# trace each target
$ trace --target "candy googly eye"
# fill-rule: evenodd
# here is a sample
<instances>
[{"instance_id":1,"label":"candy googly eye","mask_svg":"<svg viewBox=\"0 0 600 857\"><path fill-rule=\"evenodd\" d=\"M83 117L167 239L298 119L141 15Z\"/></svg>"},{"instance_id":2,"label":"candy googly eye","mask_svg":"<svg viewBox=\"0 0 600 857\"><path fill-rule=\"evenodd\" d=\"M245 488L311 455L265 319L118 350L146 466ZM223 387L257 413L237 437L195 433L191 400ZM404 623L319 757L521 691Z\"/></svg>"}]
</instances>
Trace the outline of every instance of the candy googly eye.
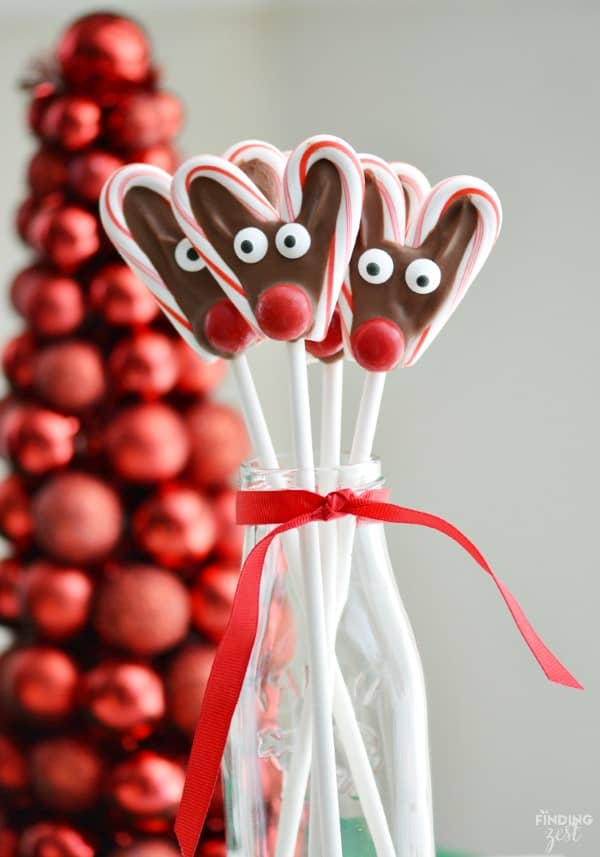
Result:
<instances>
[{"instance_id":1,"label":"candy googly eye","mask_svg":"<svg viewBox=\"0 0 600 857\"><path fill-rule=\"evenodd\" d=\"M175 248L174 254L177 265L183 270L189 272L195 272L205 268L205 263L191 243L186 237L178 242Z\"/></svg>"},{"instance_id":2,"label":"candy googly eye","mask_svg":"<svg viewBox=\"0 0 600 857\"><path fill-rule=\"evenodd\" d=\"M405 273L405 279L406 283L411 290L418 294L427 294L433 292L439 287L441 280L441 271L438 265L432 260L425 258L413 260L407 267Z\"/></svg>"},{"instance_id":3,"label":"candy googly eye","mask_svg":"<svg viewBox=\"0 0 600 857\"><path fill-rule=\"evenodd\" d=\"M260 229L253 227L248 227L239 231L234 239L234 251L239 259L247 263L256 263L262 260L266 255L268 248L268 240L266 234Z\"/></svg>"},{"instance_id":4,"label":"candy googly eye","mask_svg":"<svg viewBox=\"0 0 600 857\"><path fill-rule=\"evenodd\" d=\"M296 259L301 257L306 254L310 247L311 243L311 238L309 233L305 227L298 223L292 223L282 226L278 231L275 238L275 242L277 249L282 256L291 259Z\"/></svg>"},{"instance_id":5,"label":"candy googly eye","mask_svg":"<svg viewBox=\"0 0 600 857\"><path fill-rule=\"evenodd\" d=\"M392 257L386 251L379 249L370 249L362 253L358 261L358 270L362 279L371 284L378 285L387 282L393 273L394 265Z\"/></svg>"}]
</instances>

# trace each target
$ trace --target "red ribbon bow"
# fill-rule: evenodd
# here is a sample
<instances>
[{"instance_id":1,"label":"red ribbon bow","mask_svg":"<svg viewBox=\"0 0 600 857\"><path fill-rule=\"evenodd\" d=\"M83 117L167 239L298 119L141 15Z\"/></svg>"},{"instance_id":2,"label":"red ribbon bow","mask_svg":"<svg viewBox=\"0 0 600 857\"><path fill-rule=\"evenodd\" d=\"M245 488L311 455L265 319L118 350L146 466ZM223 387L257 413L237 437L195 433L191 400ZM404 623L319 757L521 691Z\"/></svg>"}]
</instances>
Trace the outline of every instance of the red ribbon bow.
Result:
<instances>
[{"instance_id":1,"label":"red ribbon bow","mask_svg":"<svg viewBox=\"0 0 600 857\"><path fill-rule=\"evenodd\" d=\"M281 490L237 493L237 519L239 524L254 525L279 524L258 543L248 555L241 571L228 627L217 651L207 686L188 762L186 779L175 827L183 857L194 857L217 780L231 722L240 693L257 633L261 575L266 554L273 540L280 534L316 521L325 521L348 515L375 521L423 526L439 531L459 544L492 579L505 602L521 635L550 681L582 690L579 683L548 649L534 630L514 596L496 576L479 550L460 530L438 516L385 502L388 493L381 490L368 491L358 495L347 489L333 491L326 496L303 490Z\"/></svg>"}]
</instances>

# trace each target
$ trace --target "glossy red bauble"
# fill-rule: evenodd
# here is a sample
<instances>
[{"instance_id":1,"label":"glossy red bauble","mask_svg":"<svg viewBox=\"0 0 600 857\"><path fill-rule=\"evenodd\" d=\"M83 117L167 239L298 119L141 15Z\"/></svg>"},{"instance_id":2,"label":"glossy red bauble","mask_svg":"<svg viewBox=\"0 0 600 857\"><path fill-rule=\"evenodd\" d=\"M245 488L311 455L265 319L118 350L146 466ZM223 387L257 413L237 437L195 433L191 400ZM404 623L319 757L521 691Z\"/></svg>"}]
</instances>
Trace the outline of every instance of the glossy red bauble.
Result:
<instances>
[{"instance_id":1,"label":"glossy red bauble","mask_svg":"<svg viewBox=\"0 0 600 857\"><path fill-rule=\"evenodd\" d=\"M67 464L73 457L75 446L74 440L79 427L79 421L73 417L66 417L52 411L36 406L23 406L13 420L3 440L12 459L28 474L40 475Z\"/></svg>"},{"instance_id":2,"label":"glossy red bauble","mask_svg":"<svg viewBox=\"0 0 600 857\"><path fill-rule=\"evenodd\" d=\"M215 546L215 553L223 560L238 564L242 553L244 537L244 529L236 523L236 491L227 487L217 495L213 501L214 512L217 522L217 540Z\"/></svg>"},{"instance_id":3,"label":"glossy red bauble","mask_svg":"<svg viewBox=\"0 0 600 857\"><path fill-rule=\"evenodd\" d=\"M44 223L41 239L42 248L57 267L65 273L71 273L88 260L99 250L100 244L99 224L96 216L89 211L75 204L67 204L51 212L48 221Z\"/></svg>"},{"instance_id":4,"label":"glossy red bauble","mask_svg":"<svg viewBox=\"0 0 600 857\"><path fill-rule=\"evenodd\" d=\"M222 381L226 372L226 361L220 359L212 362L202 360L184 340L178 337L174 344L177 356L179 367L177 383L177 388L185 393L193 395L205 395L218 386Z\"/></svg>"},{"instance_id":5,"label":"glossy red bauble","mask_svg":"<svg viewBox=\"0 0 600 857\"><path fill-rule=\"evenodd\" d=\"M117 733L129 738L141 740L148 736L165 714L165 700L162 682L158 674L144 664L123 661L103 663L89 672L82 681L82 706L94 722L108 732Z\"/></svg>"},{"instance_id":6,"label":"glossy red bauble","mask_svg":"<svg viewBox=\"0 0 600 857\"><path fill-rule=\"evenodd\" d=\"M20 547L28 546L33 533L33 521L30 497L21 478L15 475L10 475L0 482L0 533Z\"/></svg>"},{"instance_id":7,"label":"glossy red bauble","mask_svg":"<svg viewBox=\"0 0 600 857\"><path fill-rule=\"evenodd\" d=\"M221 563L205 566L199 573L191 593L192 605L192 619L195 626L203 635L215 642L220 642L228 623L232 605L239 577L239 564L227 564Z\"/></svg>"},{"instance_id":8,"label":"glossy red bauble","mask_svg":"<svg viewBox=\"0 0 600 857\"><path fill-rule=\"evenodd\" d=\"M143 30L134 21L112 13L99 12L84 16L72 23L62 36L57 49L57 53L62 73L66 81L74 87L89 88L100 87L104 89L116 84L141 84L148 78L150 70L149 43Z\"/></svg>"},{"instance_id":9,"label":"glossy red bauble","mask_svg":"<svg viewBox=\"0 0 600 857\"><path fill-rule=\"evenodd\" d=\"M169 392L176 383L178 371L177 357L172 341L166 335L150 330L144 330L127 339L122 340L114 349L109 360L109 367L117 388L125 393L135 393L146 399L156 398Z\"/></svg>"},{"instance_id":10,"label":"glossy red bauble","mask_svg":"<svg viewBox=\"0 0 600 857\"><path fill-rule=\"evenodd\" d=\"M118 148L127 150L146 149L163 143L171 139L179 132L182 122L182 109L179 100L169 93L161 92L140 92L123 96L108 116L107 125L107 133L111 144Z\"/></svg>"},{"instance_id":11,"label":"glossy red bauble","mask_svg":"<svg viewBox=\"0 0 600 857\"><path fill-rule=\"evenodd\" d=\"M82 630L85 626L89 614L93 589L92 583L89 577L79 569L58 567L44 561L38 561L28 568L23 587L25 609L38 634L52 640L65 640Z\"/></svg>"},{"instance_id":12,"label":"glossy red bauble","mask_svg":"<svg viewBox=\"0 0 600 857\"><path fill-rule=\"evenodd\" d=\"M30 282L28 290L21 297L23 315L29 321L34 332L43 337L51 337L69 334L77 328L83 320L85 309L82 291L76 280L69 277L48 273L38 275L34 284Z\"/></svg>"},{"instance_id":13,"label":"glossy red bauble","mask_svg":"<svg viewBox=\"0 0 600 857\"><path fill-rule=\"evenodd\" d=\"M18 857L94 857L94 849L79 831L67 824L58 822L41 822L28 828L22 833L19 843Z\"/></svg>"},{"instance_id":14,"label":"glossy red bauble","mask_svg":"<svg viewBox=\"0 0 600 857\"><path fill-rule=\"evenodd\" d=\"M157 303L147 288L128 266L121 263L112 263L100 269L90 282L90 298L92 306L101 314L108 323L116 325L140 325L147 324L157 316L159 311Z\"/></svg>"},{"instance_id":15,"label":"glossy red bauble","mask_svg":"<svg viewBox=\"0 0 600 857\"><path fill-rule=\"evenodd\" d=\"M153 752L143 751L116 766L112 773L108 796L112 804L129 823L138 829L153 832L165 831L171 828L180 801L184 778L184 771L182 766L168 758Z\"/></svg>"},{"instance_id":16,"label":"glossy red bauble","mask_svg":"<svg viewBox=\"0 0 600 857\"><path fill-rule=\"evenodd\" d=\"M62 720L70 714L73 709L78 676L74 663L65 653L57 649L38 646L30 646L19 649L11 650L0 658L0 703L7 714L18 721L22 718L50 725Z\"/></svg>"},{"instance_id":17,"label":"glossy red bauble","mask_svg":"<svg viewBox=\"0 0 600 857\"><path fill-rule=\"evenodd\" d=\"M22 563L17 559L8 557L0 559L0 622L11 624L15 622L22 616L22 592L25 573Z\"/></svg>"},{"instance_id":18,"label":"glossy red bauble","mask_svg":"<svg viewBox=\"0 0 600 857\"><path fill-rule=\"evenodd\" d=\"M174 173L180 161L179 153L171 144L158 144L143 149L132 151L129 156L132 162L137 163L147 163L158 167L164 170L170 174Z\"/></svg>"},{"instance_id":19,"label":"glossy red bauble","mask_svg":"<svg viewBox=\"0 0 600 857\"><path fill-rule=\"evenodd\" d=\"M46 105L40 120L41 135L45 141L71 151L80 150L90 145L100 134L102 117L100 108L96 102L84 96L66 94L54 98Z\"/></svg>"},{"instance_id":20,"label":"glossy red bauble","mask_svg":"<svg viewBox=\"0 0 600 857\"><path fill-rule=\"evenodd\" d=\"M3 796L7 801L18 797L25 791L29 783L29 779L25 757L14 740L6 734L0 733L0 800Z\"/></svg>"},{"instance_id":21,"label":"glossy red bauble","mask_svg":"<svg viewBox=\"0 0 600 857\"><path fill-rule=\"evenodd\" d=\"M106 431L106 449L111 464L116 473L127 480L138 483L161 482L176 477L185 466L189 453L189 439L182 419L172 408L162 403L137 404L116 414Z\"/></svg>"},{"instance_id":22,"label":"glossy red bauble","mask_svg":"<svg viewBox=\"0 0 600 857\"><path fill-rule=\"evenodd\" d=\"M72 191L87 202L94 203L98 201L103 186L112 173L124 165L124 160L108 151L97 149L92 149L76 156L69 161L68 168L68 185Z\"/></svg>"},{"instance_id":23,"label":"glossy red bauble","mask_svg":"<svg viewBox=\"0 0 600 857\"><path fill-rule=\"evenodd\" d=\"M214 547L216 536L216 522L210 503L194 489L185 485L170 484L143 503L136 513L134 519L134 529L138 543L157 562L170 568L181 569L193 569L207 557Z\"/></svg>"},{"instance_id":24,"label":"glossy red bauble","mask_svg":"<svg viewBox=\"0 0 600 857\"><path fill-rule=\"evenodd\" d=\"M47 148L41 148L32 158L28 167L27 176L29 185L34 196L40 197L64 189L67 179L67 162L63 153Z\"/></svg>"},{"instance_id":25,"label":"glossy red bauble","mask_svg":"<svg viewBox=\"0 0 600 857\"><path fill-rule=\"evenodd\" d=\"M176 845L170 840L164 838L154 837L136 841L129 845L116 849L110 853L109 857L180 857L180 852Z\"/></svg>"},{"instance_id":26,"label":"glossy red bauble","mask_svg":"<svg viewBox=\"0 0 600 857\"><path fill-rule=\"evenodd\" d=\"M28 331L9 340L4 347L2 355L2 369L13 386L20 390L27 390L33 384L34 360L36 354L37 346L34 336Z\"/></svg>"}]
</instances>

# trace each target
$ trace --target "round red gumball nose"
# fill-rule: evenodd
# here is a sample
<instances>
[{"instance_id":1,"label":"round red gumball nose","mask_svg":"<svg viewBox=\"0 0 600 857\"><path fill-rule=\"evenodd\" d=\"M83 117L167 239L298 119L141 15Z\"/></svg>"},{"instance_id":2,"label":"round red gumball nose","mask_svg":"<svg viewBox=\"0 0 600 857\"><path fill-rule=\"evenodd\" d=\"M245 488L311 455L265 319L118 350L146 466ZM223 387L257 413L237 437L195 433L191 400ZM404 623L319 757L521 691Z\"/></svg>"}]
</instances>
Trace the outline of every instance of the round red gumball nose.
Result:
<instances>
[{"instance_id":1,"label":"round red gumball nose","mask_svg":"<svg viewBox=\"0 0 600 857\"><path fill-rule=\"evenodd\" d=\"M378 318L363 322L353 333L351 339L352 352L359 365L370 371L378 372L392 370L400 361L405 351L405 341L403 333L398 326L388 319Z\"/></svg>"},{"instance_id":2,"label":"round red gumball nose","mask_svg":"<svg viewBox=\"0 0 600 857\"><path fill-rule=\"evenodd\" d=\"M256 316L259 326L266 336L272 339L286 341L296 340L308 332L312 323L313 317L311 301L304 291L299 287L286 283L273 286L264 291L259 298L256 309Z\"/></svg>"},{"instance_id":3,"label":"round red gumball nose","mask_svg":"<svg viewBox=\"0 0 600 857\"><path fill-rule=\"evenodd\" d=\"M204 331L206 338L210 344L217 352L234 355L242 352L252 344L256 337L249 325L233 304L226 298L214 304L207 312L204 322Z\"/></svg>"},{"instance_id":4,"label":"round red gumball nose","mask_svg":"<svg viewBox=\"0 0 600 857\"><path fill-rule=\"evenodd\" d=\"M306 340L306 350L313 356L319 359L326 359L337 355L342 351L343 345L340 317L338 307L335 308L326 336L323 340L319 341Z\"/></svg>"}]
</instances>

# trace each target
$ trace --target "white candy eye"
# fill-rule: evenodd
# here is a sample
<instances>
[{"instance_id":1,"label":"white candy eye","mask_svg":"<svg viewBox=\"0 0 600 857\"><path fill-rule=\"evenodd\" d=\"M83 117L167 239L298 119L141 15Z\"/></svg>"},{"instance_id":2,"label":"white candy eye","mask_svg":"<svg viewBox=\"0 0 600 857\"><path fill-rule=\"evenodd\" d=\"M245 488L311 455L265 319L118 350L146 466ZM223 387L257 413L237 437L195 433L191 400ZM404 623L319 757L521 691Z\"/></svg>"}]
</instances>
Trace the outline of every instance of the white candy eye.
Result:
<instances>
[{"instance_id":1,"label":"white candy eye","mask_svg":"<svg viewBox=\"0 0 600 857\"><path fill-rule=\"evenodd\" d=\"M238 258L243 261L249 263L256 263L262 260L266 254L268 249L268 240L266 234L260 229L253 227L248 227L239 231L235 237L234 242L234 250Z\"/></svg>"},{"instance_id":2,"label":"white candy eye","mask_svg":"<svg viewBox=\"0 0 600 857\"><path fill-rule=\"evenodd\" d=\"M311 238L309 233L305 227L297 223L291 223L280 227L275 238L276 247L280 254L289 259L296 259L306 254L310 247L311 243Z\"/></svg>"},{"instance_id":3,"label":"white candy eye","mask_svg":"<svg viewBox=\"0 0 600 857\"><path fill-rule=\"evenodd\" d=\"M405 281L409 288L414 292L420 294L427 294L436 290L440 284L441 280L441 271L438 265L432 260L425 258L415 260L408 265L405 272Z\"/></svg>"},{"instance_id":4,"label":"white candy eye","mask_svg":"<svg viewBox=\"0 0 600 857\"><path fill-rule=\"evenodd\" d=\"M183 270L189 272L195 272L205 268L205 263L187 238L184 238L179 241L175 248L174 254L177 265Z\"/></svg>"},{"instance_id":5,"label":"white candy eye","mask_svg":"<svg viewBox=\"0 0 600 857\"><path fill-rule=\"evenodd\" d=\"M378 249L369 249L360 256L358 263L358 270L362 279L371 284L379 285L387 282L393 273L394 265L392 257L385 251Z\"/></svg>"}]
</instances>

